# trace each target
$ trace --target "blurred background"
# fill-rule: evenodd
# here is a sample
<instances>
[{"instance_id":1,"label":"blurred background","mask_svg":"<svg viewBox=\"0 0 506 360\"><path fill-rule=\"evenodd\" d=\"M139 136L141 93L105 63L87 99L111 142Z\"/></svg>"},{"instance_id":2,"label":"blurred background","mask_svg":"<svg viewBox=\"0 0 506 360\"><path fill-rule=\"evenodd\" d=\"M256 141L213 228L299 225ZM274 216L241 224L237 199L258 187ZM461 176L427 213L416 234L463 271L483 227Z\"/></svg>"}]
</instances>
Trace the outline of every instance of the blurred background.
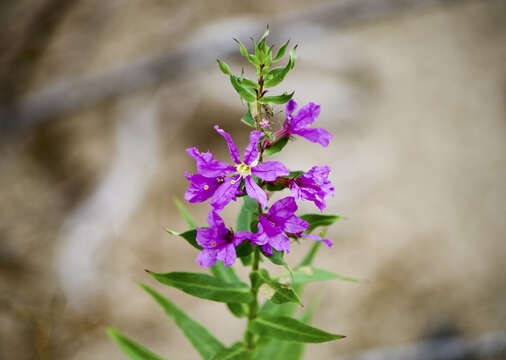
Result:
<instances>
[{"instance_id":1,"label":"blurred background","mask_svg":"<svg viewBox=\"0 0 506 360\"><path fill-rule=\"evenodd\" d=\"M278 90L294 90L299 105L311 101L322 104L318 124L335 135L327 149L298 138L277 158L294 170L307 170L315 164L330 164L336 193L328 202L327 212L346 217L327 233L336 246L320 251L317 266L361 279L361 283L332 282L308 286L307 302L312 294L323 294L322 306L313 319L316 326L347 335L347 339L308 347L307 359L332 359L422 342L428 338L457 336L468 340L506 330L506 128L505 105L506 75L506 2L502 0L290 0L245 2L189 0L20 0L0 2L0 359L123 359L123 355L103 331L111 325L169 359L198 359L198 355L177 328L136 284L138 280L154 286L230 345L244 329L245 321L226 315L224 304L202 301L154 283L144 271L199 271L196 251L179 238L169 236L163 228L186 230L172 199L181 199L188 184L183 174L196 166L184 149L193 146L212 151L218 159L229 159L224 140L211 128L215 123L230 131L240 149L246 145L248 130L239 120L246 110L214 61L221 57L238 73L249 65L240 58L232 37L247 43L250 36L259 37L268 23L271 28L270 42L279 45L289 38L299 45L296 66ZM204 225L208 206L187 205L199 224ZM296 245L287 261L294 265L311 244ZM275 123L282 124L284 108L275 107ZM234 219L237 203L224 213L229 224ZM303 210L317 212L311 203Z\"/></svg>"}]
</instances>

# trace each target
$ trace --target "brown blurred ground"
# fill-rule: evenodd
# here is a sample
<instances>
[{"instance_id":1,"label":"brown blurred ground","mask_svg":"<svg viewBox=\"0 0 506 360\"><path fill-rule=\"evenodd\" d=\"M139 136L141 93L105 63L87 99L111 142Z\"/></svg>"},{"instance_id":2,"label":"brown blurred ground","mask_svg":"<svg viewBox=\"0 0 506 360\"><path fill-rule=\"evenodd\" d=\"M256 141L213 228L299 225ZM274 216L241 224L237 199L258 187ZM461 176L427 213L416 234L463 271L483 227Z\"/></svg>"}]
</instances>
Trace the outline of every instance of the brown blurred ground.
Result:
<instances>
[{"instance_id":1,"label":"brown blurred ground","mask_svg":"<svg viewBox=\"0 0 506 360\"><path fill-rule=\"evenodd\" d=\"M297 139L280 158L292 169L307 169L314 164L331 164L336 193L326 211L347 217L328 232L336 246L320 253L317 266L365 280L360 285L339 282L310 286L310 294L325 290L324 303L314 319L317 326L348 335L343 341L309 347L309 359L327 359L372 348L416 341L431 329L449 325L465 336L506 328L505 238L506 190L506 119L505 115L506 3L492 1L464 1L449 7L436 7L320 32L300 45L297 64L284 86L295 90L298 103L313 101L323 104L319 122L336 136L327 149ZM238 120L245 110L213 62L178 81L97 104L76 113L48 121L25 132L1 140L0 169L0 359L120 359L123 355L104 333L104 326L112 325L169 359L197 359L190 345L151 299L137 287L136 280L154 285L230 345L244 329L244 321L224 316L223 304L202 302L152 283L142 269L198 271L195 251L163 231L164 226L183 231L184 225L171 201L174 196L182 198L187 183L182 174L195 168L183 149L196 145L222 159L229 157L223 142L210 125L219 124L230 131L240 147L245 145L248 131ZM229 23L224 38L233 38L245 16L267 21L273 16L306 11L324 1L233 2L177 1L73 1L65 2L37 0L0 5L4 30L0 42L2 104L7 104L56 81L95 74L154 54L173 51L199 34ZM203 225L207 206L188 206ZM309 244L302 244L289 259L294 264ZM247 64L229 61L236 71ZM225 211L228 222L234 218L234 209Z\"/></svg>"}]
</instances>

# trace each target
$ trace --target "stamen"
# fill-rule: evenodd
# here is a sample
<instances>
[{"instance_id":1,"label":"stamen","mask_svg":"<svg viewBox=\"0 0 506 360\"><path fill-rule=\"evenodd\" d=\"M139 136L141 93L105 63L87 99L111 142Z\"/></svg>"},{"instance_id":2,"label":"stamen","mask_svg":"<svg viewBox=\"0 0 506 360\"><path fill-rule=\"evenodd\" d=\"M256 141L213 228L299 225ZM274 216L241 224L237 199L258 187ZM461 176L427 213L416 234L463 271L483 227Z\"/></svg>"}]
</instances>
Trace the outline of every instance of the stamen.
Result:
<instances>
[{"instance_id":1,"label":"stamen","mask_svg":"<svg viewBox=\"0 0 506 360\"><path fill-rule=\"evenodd\" d=\"M239 174L243 176L247 176L251 174L251 167L248 165L244 163L242 163L236 167L236 169L239 173Z\"/></svg>"},{"instance_id":2,"label":"stamen","mask_svg":"<svg viewBox=\"0 0 506 360\"><path fill-rule=\"evenodd\" d=\"M204 185L204 190L208 190L209 188L209 186L208 185Z\"/></svg>"},{"instance_id":3,"label":"stamen","mask_svg":"<svg viewBox=\"0 0 506 360\"><path fill-rule=\"evenodd\" d=\"M211 244L212 247L214 247L218 244L217 243L213 241Z\"/></svg>"},{"instance_id":4,"label":"stamen","mask_svg":"<svg viewBox=\"0 0 506 360\"><path fill-rule=\"evenodd\" d=\"M236 182L236 180L231 180L231 184L235 184Z\"/></svg>"}]
</instances>

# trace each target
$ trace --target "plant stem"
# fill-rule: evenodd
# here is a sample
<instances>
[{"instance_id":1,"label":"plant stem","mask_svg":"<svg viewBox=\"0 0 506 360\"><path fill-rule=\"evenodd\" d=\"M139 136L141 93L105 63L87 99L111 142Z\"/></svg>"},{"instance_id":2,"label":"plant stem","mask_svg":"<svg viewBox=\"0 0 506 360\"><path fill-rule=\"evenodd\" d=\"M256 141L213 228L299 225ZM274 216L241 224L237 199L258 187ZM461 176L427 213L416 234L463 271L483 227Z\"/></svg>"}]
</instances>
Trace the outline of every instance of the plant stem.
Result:
<instances>
[{"instance_id":1,"label":"plant stem","mask_svg":"<svg viewBox=\"0 0 506 360\"><path fill-rule=\"evenodd\" d=\"M253 299L251 303L250 303L248 319L248 326L251 321L256 319L258 311L258 298L257 300L258 292L258 288L252 281L251 288L251 292ZM254 257L252 267L252 271L258 271L259 267L260 255L260 248L255 244L254 253ZM256 346L254 334L247 330L245 336L246 344L249 349L255 349Z\"/></svg>"}]
</instances>

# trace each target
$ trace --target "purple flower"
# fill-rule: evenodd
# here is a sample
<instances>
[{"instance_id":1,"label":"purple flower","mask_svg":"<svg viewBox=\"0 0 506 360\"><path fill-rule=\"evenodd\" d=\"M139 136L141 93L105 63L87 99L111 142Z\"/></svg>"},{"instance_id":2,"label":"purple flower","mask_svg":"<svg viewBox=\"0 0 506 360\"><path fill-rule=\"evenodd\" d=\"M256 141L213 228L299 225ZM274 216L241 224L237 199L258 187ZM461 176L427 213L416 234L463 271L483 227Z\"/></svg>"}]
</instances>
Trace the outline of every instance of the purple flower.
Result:
<instances>
[{"instance_id":1,"label":"purple flower","mask_svg":"<svg viewBox=\"0 0 506 360\"><path fill-rule=\"evenodd\" d=\"M334 196L334 188L328 178L330 171L330 167L326 166L314 166L307 172L293 179L289 179L288 184L289 187L293 196L298 199L307 200L312 201L322 212L326 205L324 198L329 195Z\"/></svg>"},{"instance_id":2,"label":"purple flower","mask_svg":"<svg viewBox=\"0 0 506 360\"><path fill-rule=\"evenodd\" d=\"M201 153L195 148L187 149L188 154L196 160L197 174L191 176L185 175L190 182L190 186L185 194L185 199L191 202L201 202L213 197L210 203L216 211L221 211L231 200L235 200L240 190L241 180L244 179L246 193L260 203L263 209L267 204L267 197L264 191L260 188L251 175L266 181L274 181L277 177L289 175L289 170L281 163L276 161L258 162L259 153L258 148L258 141L264 134L259 131L251 131L250 136L250 141L244 152L243 161L241 161L240 154L235 144L228 133L216 126L215 130L224 137L228 145L231 157L235 165L231 165L214 159L213 155L209 152Z\"/></svg>"},{"instance_id":3,"label":"purple flower","mask_svg":"<svg viewBox=\"0 0 506 360\"><path fill-rule=\"evenodd\" d=\"M226 227L221 217L213 210L209 214L207 220L210 228L196 228L197 232L196 241L203 249L196 260L203 267L211 267L219 260L224 261L224 266L230 266L236 261L236 252L235 247L239 245L242 241L248 238L252 238L253 234L246 232L242 232L234 233Z\"/></svg>"},{"instance_id":4,"label":"purple flower","mask_svg":"<svg viewBox=\"0 0 506 360\"><path fill-rule=\"evenodd\" d=\"M287 116L283 128L273 134L275 138L274 142L267 144L271 145L281 138L290 136L291 135L298 135L305 138L310 141L321 145L327 147L332 136L329 132L322 128L308 128L308 126L314 122L318 118L320 111L320 106L311 102L300 108L296 114L292 116L297 107L296 101L292 99L286 104L286 112Z\"/></svg>"}]
</instances>

